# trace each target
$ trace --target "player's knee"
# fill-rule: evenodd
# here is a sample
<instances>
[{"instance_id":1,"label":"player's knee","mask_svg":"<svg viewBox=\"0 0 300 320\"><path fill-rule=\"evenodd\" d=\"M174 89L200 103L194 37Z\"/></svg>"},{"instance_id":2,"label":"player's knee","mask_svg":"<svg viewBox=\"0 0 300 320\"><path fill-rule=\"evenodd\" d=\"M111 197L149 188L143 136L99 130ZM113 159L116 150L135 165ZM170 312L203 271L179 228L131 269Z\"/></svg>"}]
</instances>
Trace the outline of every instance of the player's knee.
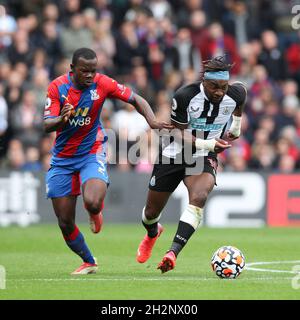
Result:
<instances>
[{"instance_id":1,"label":"player's knee","mask_svg":"<svg viewBox=\"0 0 300 320\"><path fill-rule=\"evenodd\" d=\"M191 204L200 208L203 208L206 202L208 196L208 192L204 191L199 191L201 192L193 192L190 196L190 204Z\"/></svg>"},{"instance_id":2,"label":"player's knee","mask_svg":"<svg viewBox=\"0 0 300 320\"><path fill-rule=\"evenodd\" d=\"M160 211L156 208L152 206L146 206L144 209L144 214L147 220L152 220L158 217L160 213Z\"/></svg>"},{"instance_id":3,"label":"player's knee","mask_svg":"<svg viewBox=\"0 0 300 320\"><path fill-rule=\"evenodd\" d=\"M94 214L98 214L100 211L102 207L102 199L87 199L84 201L85 207L90 213Z\"/></svg>"}]
</instances>

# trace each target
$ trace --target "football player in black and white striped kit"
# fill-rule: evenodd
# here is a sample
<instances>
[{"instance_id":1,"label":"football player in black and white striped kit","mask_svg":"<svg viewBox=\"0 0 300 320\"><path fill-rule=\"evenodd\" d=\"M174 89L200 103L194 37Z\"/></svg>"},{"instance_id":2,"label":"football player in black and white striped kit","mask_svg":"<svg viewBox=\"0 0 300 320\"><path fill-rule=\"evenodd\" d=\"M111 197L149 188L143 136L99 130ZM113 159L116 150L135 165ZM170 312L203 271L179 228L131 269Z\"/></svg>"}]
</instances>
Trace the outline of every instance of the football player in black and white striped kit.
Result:
<instances>
[{"instance_id":1,"label":"football player in black and white striped kit","mask_svg":"<svg viewBox=\"0 0 300 320\"><path fill-rule=\"evenodd\" d=\"M136 258L139 263L144 263L149 259L155 242L163 231L163 227L159 222L162 211L172 193L182 180L189 191L189 204L181 215L176 234L169 249L158 266L162 273L174 269L178 255L194 232L201 224L203 217L203 209L207 198L215 184L218 163L217 154L231 147L229 142L240 137L242 114L248 92L241 81L229 85L229 72L232 66L226 62L224 56L220 56L208 61L203 61L203 73L202 80L180 88L173 97L171 115L171 122L180 134L180 141L189 142L190 149L185 147L189 144L180 144L176 138L169 138L169 143L163 146L160 153L159 163L155 164L153 170L149 185L148 197L142 215L142 223L148 232L139 245ZM184 149L189 150L190 158L194 159L194 162L186 161ZM232 120L229 130L225 132L227 123Z\"/></svg>"}]
</instances>

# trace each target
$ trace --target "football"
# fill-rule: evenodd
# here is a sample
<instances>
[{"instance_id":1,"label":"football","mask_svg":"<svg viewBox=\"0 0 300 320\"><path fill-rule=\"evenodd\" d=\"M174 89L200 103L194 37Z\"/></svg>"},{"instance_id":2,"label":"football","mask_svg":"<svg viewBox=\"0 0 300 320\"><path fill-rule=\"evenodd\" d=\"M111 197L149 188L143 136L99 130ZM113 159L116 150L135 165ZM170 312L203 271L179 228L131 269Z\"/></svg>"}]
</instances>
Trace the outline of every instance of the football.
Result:
<instances>
[{"instance_id":1,"label":"football","mask_svg":"<svg viewBox=\"0 0 300 320\"><path fill-rule=\"evenodd\" d=\"M245 258L243 254L240 250L235 247L231 246L221 246L213 255L211 261L211 265L213 270L218 277L223 278L233 279L238 277L242 271L245 265Z\"/></svg>"}]
</instances>

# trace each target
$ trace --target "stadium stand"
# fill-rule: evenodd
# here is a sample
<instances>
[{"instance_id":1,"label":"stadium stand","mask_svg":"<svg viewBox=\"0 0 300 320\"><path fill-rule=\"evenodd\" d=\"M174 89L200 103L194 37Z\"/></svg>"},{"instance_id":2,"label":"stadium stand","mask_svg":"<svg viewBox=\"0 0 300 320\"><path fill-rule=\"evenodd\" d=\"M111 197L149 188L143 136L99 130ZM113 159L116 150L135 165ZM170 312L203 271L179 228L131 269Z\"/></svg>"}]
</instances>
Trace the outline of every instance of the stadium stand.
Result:
<instances>
[{"instance_id":1,"label":"stadium stand","mask_svg":"<svg viewBox=\"0 0 300 320\"><path fill-rule=\"evenodd\" d=\"M299 97L300 75L300 30L293 30L291 23L291 8L294 1L190 0L96 0L34 1L6 0L0 6L0 168L35 171L48 170L49 156L54 137L43 133L42 120L45 96L48 83L57 76L68 71L71 54L78 47L89 47L96 51L99 59L98 70L130 86L149 101L158 117L167 120L169 116L171 99L175 90L181 86L197 79L202 69L201 61L225 53L230 61L235 63L232 73L233 80L243 81L248 89L248 99L243 120L243 133L231 149L221 154L220 171L262 170L285 173L293 172L300 169L300 108ZM106 128L112 129L121 135L117 128L118 124L137 121L135 111L122 104L107 101L102 112L102 120ZM115 164L116 169L126 171L151 172L151 165L142 156L140 163L133 165ZM130 128L131 144L143 126L141 124ZM114 158L115 149L111 148L109 157Z\"/></svg>"}]
</instances>

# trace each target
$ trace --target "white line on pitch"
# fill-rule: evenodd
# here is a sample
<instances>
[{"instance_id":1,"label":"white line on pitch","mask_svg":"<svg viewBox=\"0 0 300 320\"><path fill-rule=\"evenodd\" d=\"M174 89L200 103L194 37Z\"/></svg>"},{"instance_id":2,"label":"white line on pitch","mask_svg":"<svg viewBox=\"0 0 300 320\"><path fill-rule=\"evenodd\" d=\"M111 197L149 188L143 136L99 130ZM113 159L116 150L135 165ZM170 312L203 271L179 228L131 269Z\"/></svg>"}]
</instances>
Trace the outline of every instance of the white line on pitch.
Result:
<instances>
[{"instance_id":1,"label":"white line on pitch","mask_svg":"<svg viewBox=\"0 0 300 320\"><path fill-rule=\"evenodd\" d=\"M277 261L261 262L257 262L247 263L247 266L260 265L277 264L285 264L300 263L300 260L293 260L291 261Z\"/></svg>"},{"instance_id":2,"label":"white line on pitch","mask_svg":"<svg viewBox=\"0 0 300 320\"><path fill-rule=\"evenodd\" d=\"M297 274L297 272L286 270L269 269L259 268L255 268L251 266L255 266L263 265L286 264L295 264L300 263L300 260L294 260L292 261L282 261L256 262L246 264L245 268L246 270L262 272L280 273Z\"/></svg>"}]
</instances>

